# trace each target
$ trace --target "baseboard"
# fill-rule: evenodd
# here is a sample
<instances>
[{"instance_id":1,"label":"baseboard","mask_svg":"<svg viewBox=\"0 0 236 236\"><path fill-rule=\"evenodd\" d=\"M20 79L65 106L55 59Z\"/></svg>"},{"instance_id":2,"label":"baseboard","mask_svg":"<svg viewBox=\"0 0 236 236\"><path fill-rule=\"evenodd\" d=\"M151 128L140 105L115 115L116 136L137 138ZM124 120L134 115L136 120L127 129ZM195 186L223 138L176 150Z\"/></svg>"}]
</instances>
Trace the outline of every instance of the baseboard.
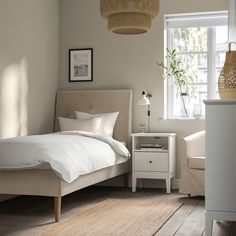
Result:
<instances>
[{"instance_id":1,"label":"baseboard","mask_svg":"<svg viewBox=\"0 0 236 236\"><path fill-rule=\"evenodd\" d=\"M143 179L140 181L138 181L137 187L156 188L166 188L165 180L149 179ZM100 186L106 186L123 187L124 185L124 181L122 176L107 180L98 184ZM176 180L172 181L172 189L179 189L179 184L180 180L178 179L174 179ZM131 176L129 179L129 187L131 187Z\"/></svg>"},{"instance_id":2,"label":"baseboard","mask_svg":"<svg viewBox=\"0 0 236 236\"><path fill-rule=\"evenodd\" d=\"M174 184L173 190L174 189L179 189L180 181L180 179L176 179L172 182L172 186Z\"/></svg>"}]
</instances>

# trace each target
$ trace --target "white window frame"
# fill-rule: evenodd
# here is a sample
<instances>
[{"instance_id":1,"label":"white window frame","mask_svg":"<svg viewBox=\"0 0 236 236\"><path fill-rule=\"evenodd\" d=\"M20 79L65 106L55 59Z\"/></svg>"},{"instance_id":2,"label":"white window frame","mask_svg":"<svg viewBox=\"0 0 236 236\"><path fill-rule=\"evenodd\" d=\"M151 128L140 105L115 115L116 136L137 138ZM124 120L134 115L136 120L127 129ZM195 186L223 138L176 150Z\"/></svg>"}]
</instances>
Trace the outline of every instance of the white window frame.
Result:
<instances>
[{"instance_id":1,"label":"white window frame","mask_svg":"<svg viewBox=\"0 0 236 236\"><path fill-rule=\"evenodd\" d=\"M216 52L218 53L220 51L216 51L214 47L215 43L214 43L216 39L215 26L223 26L228 25L228 11L218 11L216 12L195 13L175 14L169 14L164 16L165 27L164 25L165 33L164 31L165 49L164 56L166 56L166 48L173 49L173 31L170 29L185 27L208 27L207 37L208 39L207 48L207 99L215 98L216 92L216 87L215 83L216 71L215 69L216 65ZM182 119L179 117L174 117L172 114L173 106L172 102L173 98L171 97L173 93L168 91L172 90L172 86L170 80L166 79L164 85L164 119ZM168 63L165 59L165 65L168 65ZM197 54L197 51L190 54ZM201 54L204 52L199 52Z\"/></svg>"}]
</instances>

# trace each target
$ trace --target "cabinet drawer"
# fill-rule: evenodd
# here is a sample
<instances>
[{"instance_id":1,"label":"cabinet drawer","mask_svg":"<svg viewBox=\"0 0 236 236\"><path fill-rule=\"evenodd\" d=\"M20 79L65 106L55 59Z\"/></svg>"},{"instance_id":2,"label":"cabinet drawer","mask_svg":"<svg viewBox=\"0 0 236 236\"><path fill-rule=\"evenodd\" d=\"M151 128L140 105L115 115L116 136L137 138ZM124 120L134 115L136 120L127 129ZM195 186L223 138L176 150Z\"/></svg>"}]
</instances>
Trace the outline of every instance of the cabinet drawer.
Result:
<instances>
[{"instance_id":1,"label":"cabinet drawer","mask_svg":"<svg viewBox=\"0 0 236 236\"><path fill-rule=\"evenodd\" d=\"M163 153L145 152L135 152L134 155L134 167L135 171L168 171L168 153Z\"/></svg>"}]
</instances>

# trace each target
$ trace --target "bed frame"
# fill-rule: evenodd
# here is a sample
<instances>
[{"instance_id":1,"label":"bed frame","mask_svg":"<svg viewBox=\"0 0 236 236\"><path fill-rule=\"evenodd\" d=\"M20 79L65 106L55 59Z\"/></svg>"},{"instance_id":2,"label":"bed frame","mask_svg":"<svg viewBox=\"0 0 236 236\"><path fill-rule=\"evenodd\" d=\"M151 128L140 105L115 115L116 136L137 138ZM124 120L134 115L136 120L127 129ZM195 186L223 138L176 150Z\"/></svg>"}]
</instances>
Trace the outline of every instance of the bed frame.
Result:
<instances>
[{"instance_id":1,"label":"bed frame","mask_svg":"<svg viewBox=\"0 0 236 236\"><path fill-rule=\"evenodd\" d=\"M49 196L54 197L54 209L55 221L59 223L61 216L61 198L68 194L83 188L120 175L124 175L126 186L127 184L129 168L129 161L127 161L110 167L95 171L91 173L82 175L71 183L68 183L63 180L51 169L32 169L8 171L0 171L0 194L32 195L43 196ZM132 114L132 90L61 90L57 92L54 128L56 132L58 129L58 116L73 118L75 116L74 111L77 110L90 113L101 113L119 111L119 115L114 130L114 138L125 143L130 147L130 141Z\"/></svg>"}]
</instances>

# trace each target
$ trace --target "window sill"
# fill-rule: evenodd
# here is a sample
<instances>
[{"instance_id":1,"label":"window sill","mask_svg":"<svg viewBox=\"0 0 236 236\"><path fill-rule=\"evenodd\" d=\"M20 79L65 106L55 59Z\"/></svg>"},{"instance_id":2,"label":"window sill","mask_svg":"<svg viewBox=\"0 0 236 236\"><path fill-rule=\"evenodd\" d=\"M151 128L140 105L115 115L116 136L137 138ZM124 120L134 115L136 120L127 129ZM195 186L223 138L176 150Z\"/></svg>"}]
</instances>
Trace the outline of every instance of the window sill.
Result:
<instances>
[{"instance_id":1,"label":"window sill","mask_svg":"<svg viewBox=\"0 0 236 236\"><path fill-rule=\"evenodd\" d=\"M174 121L179 122L184 122L188 121L186 122L193 121L199 121L203 122L205 121L205 117L197 118L192 117L188 118L159 118L159 121L162 122L170 122Z\"/></svg>"}]
</instances>

